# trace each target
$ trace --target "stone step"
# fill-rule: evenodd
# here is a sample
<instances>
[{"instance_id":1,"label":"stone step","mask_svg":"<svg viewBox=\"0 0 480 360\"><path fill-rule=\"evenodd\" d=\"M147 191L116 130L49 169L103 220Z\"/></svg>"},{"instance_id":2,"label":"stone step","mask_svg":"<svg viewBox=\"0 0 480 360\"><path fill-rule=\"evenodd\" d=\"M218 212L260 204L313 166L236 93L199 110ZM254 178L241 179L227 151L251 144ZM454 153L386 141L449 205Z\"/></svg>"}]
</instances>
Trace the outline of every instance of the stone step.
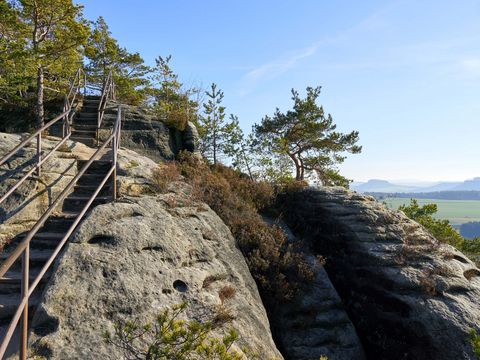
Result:
<instances>
[{"instance_id":1,"label":"stone step","mask_svg":"<svg viewBox=\"0 0 480 360\"><path fill-rule=\"evenodd\" d=\"M96 139L88 137L75 136L71 135L70 140L77 142L83 143L85 145L89 147L95 147L96 145Z\"/></svg>"},{"instance_id":2,"label":"stone step","mask_svg":"<svg viewBox=\"0 0 480 360\"><path fill-rule=\"evenodd\" d=\"M45 249L43 250L37 249L30 251L30 257L29 255L30 262L30 266L35 266L44 264L49 258L50 257L52 253L51 249ZM10 254L10 252L5 252L0 254L0 261L2 262L6 260ZM21 267L21 257L17 259L17 260L11 269L17 269Z\"/></svg>"},{"instance_id":3,"label":"stone step","mask_svg":"<svg viewBox=\"0 0 480 360\"><path fill-rule=\"evenodd\" d=\"M20 293L17 297L13 294L0 294L0 320L3 320L12 317L16 311L21 300ZM33 294L29 299L29 303L28 307L30 311L34 312L40 302L40 298L39 294Z\"/></svg>"},{"instance_id":4,"label":"stone step","mask_svg":"<svg viewBox=\"0 0 480 360\"><path fill-rule=\"evenodd\" d=\"M75 189L73 193L75 195L79 195L90 196L95 192L98 187L98 185L80 185L75 187ZM110 195L111 196L112 189L111 188L111 183L106 183L99 193L99 196L106 196Z\"/></svg>"},{"instance_id":5,"label":"stone step","mask_svg":"<svg viewBox=\"0 0 480 360\"><path fill-rule=\"evenodd\" d=\"M77 185L99 185L104 178L105 178L105 174L91 173L86 172L88 173L83 174L79 180L78 179ZM111 182L111 175L107 181L107 183Z\"/></svg>"},{"instance_id":6,"label":"stone step","mask_svg":"<svg viewBox=\"0 0 480 360\"><path fill-rule=\"evenodd\" d=\"M90 199L90 196L72 196L65 199L63 206L63 210L70 211L74 210L81 211L85 206ZM106 203L112 200L112 196L97 196L93 202L91 206L92 207L102 204Z\"/></svg>"},{"instance_id":7,"label":"stone step","mask_svg":"<svg viewBox=\"0 0 480 360\"><path fill-rule=\"evenodd\" d=\"M98 117L97 113L87 112L80 112L78 118L76 119L97 119Z\"/></svg>"},{"instance_id":8,"label":"stone step","mask_svg":"<svg viewBox=\"0 0 480 360\"><path fill-rule=\"evenodd\" d=\"M96 138L96 128L91 128L93 129L73 129L72 132L72 136L78 135L79 136L84 136Z\"/></svg>"},{"instance_id":9,"label":"stone step","mask_svg":"<svg viewBox=\"0 0 480 360\"><path fill-rule=\"evenodd\" d=\"M21 293L22 270L11 270L6 273L4 277L0 278L0 294L4 294ZM36 268L30 268L29 275L29 280L31 284L34 281L41 269L41 267ZM44 275L40 280L39 284L46 284L50 278L52 273L51 267Z\"/></svg>"},{"instance_id":10,"label":"stone step","mask_svg":"<svg viewBox=\"0 0 480 360\"><path fill-rule=\"evenodd\" d=\"M106 174L110 169L112 166L112 161L110 160L97 160L92 162L88 169L88 173ZM77 166L79 170L89 161L87 160L78 160L77 162Z\"/></svg>"},{"instance_id":11,"label":"stone step","mask_svg":"<svg viewBox=\"0 0 480 360\"><path fill-rule=\"evenodd\" d=\"M97 125L95 121L95 124L88 124L76 123L74 122L72 131L79 130L97 131Z\"/></svg>"},{"instance_id":12,"label":"stone step","mask_svg":"<svg viewBox=\"0 0 480 360\"><path fill-rule=\"evenodd\" d=\"M56 216L48 219L42 229L43 230L47 232L64 232L68 231L68 230L73 223L75 219L73 218L62 216Z\"/></svg>"}]
</instances>

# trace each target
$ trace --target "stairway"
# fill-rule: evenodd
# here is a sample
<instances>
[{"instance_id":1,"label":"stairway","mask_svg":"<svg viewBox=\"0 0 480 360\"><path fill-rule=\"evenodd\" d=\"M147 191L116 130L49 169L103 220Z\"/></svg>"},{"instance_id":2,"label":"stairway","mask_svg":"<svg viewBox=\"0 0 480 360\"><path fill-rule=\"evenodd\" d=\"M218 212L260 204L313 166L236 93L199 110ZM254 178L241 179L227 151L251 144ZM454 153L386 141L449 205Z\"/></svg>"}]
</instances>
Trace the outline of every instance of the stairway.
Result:
<instances>
[{"instance_id":1,"label":"stairway","mask_svg":"<svg viewBox=\"0 0 480 360\"><path fill-rule=\"evenodd\" d=\"M30 243L30 283L35 279L73 223L112 167L112 160L110 160L110 154L106 154L101 160L94 161L74 186L74 189L64 200L61 212L48 218L43 226L32 239ZM20 257L0 281L0 341L4 335L21 299L22 262ZM92 147L96 146L97 109L99 101L99 97L87 97L84 101L83 108L73 125L71 140L78 141ZM29 320L31 320L40 301L42 293L51 276L51 267L44 276L32 295L29 302ZM112 201L112 181L111 176L105 184L89 208L91 209L97 205ZM0 264L5 260L27 234L23 233L17 236L5 249L0 255ZM14 354L18 349L18 335L14 334L6 354ZM77 160L77 167L79 171L89 160Z\"/></svg>"},{"instance_id":2,"label":"stairway","mask_svg":"<svg viewBox=\"0 0 480 360\"><path fill-rule=\"evenodd\" d=\"M96 140L96 136L98 116L98 108L100 101L100 96L86 96L83 101L83 105L80 113L75 117L72 124L72 134L69 140L81 142L90 147L95 147L97 143Z\"/></svg>"}]
</instances>

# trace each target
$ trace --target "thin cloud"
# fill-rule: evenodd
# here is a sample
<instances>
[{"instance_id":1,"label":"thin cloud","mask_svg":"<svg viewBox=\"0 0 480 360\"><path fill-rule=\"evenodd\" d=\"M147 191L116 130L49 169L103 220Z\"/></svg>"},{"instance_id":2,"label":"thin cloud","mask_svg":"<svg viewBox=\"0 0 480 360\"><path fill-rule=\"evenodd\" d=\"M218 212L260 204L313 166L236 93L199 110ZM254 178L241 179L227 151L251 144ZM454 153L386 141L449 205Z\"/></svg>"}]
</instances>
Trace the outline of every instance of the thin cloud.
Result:
<instances>
[{"instance_id":1,"label":"thin cloud","mask_svg":"<svg viewBox=\"0 0 480 360\"><path fill-rule=\"evenodd\" d=\"M240 95L243 96L249 93L262 82L274 79L294 68L302 61L316 54L320 48L328 45L332 45L346 40L359 32L378 30L386 25L385 21L383 16L386 8L384 8L379 11L375 12L355 26L344 31L333 37L326 38L316 42L305 48L295 51L289 55L261 65L247 72L242 78L240 82Z\"/></svg>"}]
</instances>

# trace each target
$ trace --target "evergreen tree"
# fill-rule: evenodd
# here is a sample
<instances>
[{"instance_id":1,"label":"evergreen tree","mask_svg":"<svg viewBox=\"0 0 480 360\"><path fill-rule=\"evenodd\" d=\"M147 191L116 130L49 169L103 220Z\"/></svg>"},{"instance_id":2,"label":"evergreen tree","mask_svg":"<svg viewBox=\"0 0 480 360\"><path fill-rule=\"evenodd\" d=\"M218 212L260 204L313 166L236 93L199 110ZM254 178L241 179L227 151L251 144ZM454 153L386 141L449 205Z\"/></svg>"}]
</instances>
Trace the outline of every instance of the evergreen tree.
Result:
<instances>
[{"instance_id":1,"label":"evergreen tree","mask_svg":"<svg viewBox=\"0 0 480 360\"><path fill-rule=\"evenodd\" d=\"M241 172L247 173L252 180L253 178L253 171L252 167L253 159L251 150L253 141L252 134L247 137L246 138L239 124L238 116L231 114L230 117L230 121L226 126L227 140L224 151L226 155L232 159L232 166Z\"/></svg>"},{"instance_id":2,"label":"evergreen tree","mask_svg":"<svg viewBox=\"0 0 480 360\"><path fill-rule=\"evenodd\" d=\"M145 65L143 60L139 53L130 53L124 48L120 47L116 39L113 38L106 22L103 17L99 17L93 24L93 28L86 47L86 55L88 59L87 70L89 74L89 78L98 83L99 87L102 86L109 71L113 69L117 93L118 97L122 102L137 105L145 101L149 82L146 76L150 71L149 67Z\"/></svg>"},{"instance_id":3,"label":"evergreen tree","mask_svg":"<svg viewBox=\"0 0 480 360\"><path fill-rule=\"evenodd\" d=\"M42 126L44 122L44 106L45 98L44 91L47 87L59 90L68 86L68 81L82 63L82 47L85 43L89 33L89 29L82 13L83 6L75 5L71 0L20 0L8 2L16 15L17 43L24 46L14 54L14 58L22 59L22 64L30 75L36 72L36 98L35 115L37 126Z\"/></svg>"},{"instance_id":4,"label":"evergreen tree","mask_svg":"<svg viewBox=\"0 0 480 360\"><path fill-rule=\"evenodd\" d=\"M218 89L216 84L212 82L211 90L206 92L207 102L203 104L204 110L204 115L200 117L199 128L200 142L201 150L206 157L216 165L221 157L225 152L226 143L228 139L228 125L225 121L225 108L222 104L224 94L222 90Z\"/></svg>"},{"instance_id":5,"label":"evergreen tree","mask_svg":"<svg viewBox=\"0 0 480 360\"><path fill-rule=\"evenodd\" d=\"M322 107L315 102L320 94L320 87L314 88L308 87L306 99L302 99L297 91L292 90L293 109L283 114L278 108L272 117L268 116L263 118L261 124L253 126L257 144L265 152L272 153L281 160L290 159L290 163L294 171L296 180L304 180L307 174L313 172L324 185L345 185L349 182L337 172L335 166L345 160L344 153L348 152L353 154L361 152L361 146L356 145L359 133L355 131L345 134L335 131L336 127L330 114L326 115Z\"/></svg>"},{"instance_id":6,"label":"evergreen tree","mask_svg":"<svg viewBox=\"0 0 480 360\"><path fill-rule=\"evenodd\" d=\"M155 88L151 90L154 100L153 108L156 114L165 121L168 126L183 130L189 121L196 123L198 112L198 102L191 98L199 92L196 88L184 89L183 84L179 82L178 77L170 67L171 55L164 58L160 55L156 60L156 66L153 73L153 79Z\"/></svg>"}]
</instances>

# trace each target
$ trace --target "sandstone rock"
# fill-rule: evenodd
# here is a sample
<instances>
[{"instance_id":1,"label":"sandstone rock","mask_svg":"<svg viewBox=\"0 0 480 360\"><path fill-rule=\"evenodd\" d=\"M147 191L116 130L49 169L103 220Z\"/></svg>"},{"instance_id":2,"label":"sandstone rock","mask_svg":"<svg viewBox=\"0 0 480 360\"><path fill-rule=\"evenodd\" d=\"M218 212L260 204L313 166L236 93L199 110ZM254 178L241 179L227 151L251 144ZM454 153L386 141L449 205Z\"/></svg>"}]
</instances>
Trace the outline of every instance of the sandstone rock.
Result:
<instances>
[{"instance_id":1,"label":"sandstone rock","mask_svg":"<svg viewBox=\"0 0 480 360\"><path fill-rule=\"evenodd\" d=\"M194 124L189 122L183 131L168 127L164 122L157 118L152 113L141 107L137 107L126 105L122 105L123 115L121 146L133 150L142 155L147 156L155 161L166 160L173 160L178 153L183 150L187 150L193 152L198 152L198 133ZM104 117L105 129L100 132L101 138L107 138L110 134L109 130L116 119L116 110L111 110L106 112ZM113 102L107 106L112 106L117 105L117 103Z\"/></svg>"},{"instance_id":2,"label":"sandstone rock","mask_svg":"<svg viewBox=\"0 0 480 360\"><path fill-rule=\"evenodd\" d=\"M24 182L11 196L0 205L0 248L18 234L30 229L57 197L65 187L77 173L76 159L90 156L93 151L82 144L67 141L66 145L56 152L43 164L41 177L37 178L35 174ZM34 166L36 154L36 145L35 140L19 152L6 163L0 167L0 195L4 194L30 169ZM0 133L0 157L11 150L29 134L12 134ZM42 148L47 152L57 144L60 139L53 137L45 137L42 142Z\"/></svg>"},{"instance_id":3,"label":"sandstone rock","mask_svg":"<svg viewBox=\"0 0 480 360\"><path fill-rule=\"evenodd\" d=\"M315 280L306 289L302 289L299 295L290 303L279 303L269 308L273 332L277 343L285 359L298 360L308 360L313 359L317 360L323 355L336 360L359 360L365 358L363 348L353 325L348 316L341 300L330 280L326 271L312 254L308 247L304 246L303 251L312 266L319 270ZM301 239L296 238L288 226L282 221L278 222L271 219L265 218L268 223L277 223L287 234L289 243L301 244Z\"/></svg>"},{"instance_id":4,"label":"sandstone rock","mask_svg":"<svg viewBox=\"0 0 480 360\"><path fill-rule=\"evenodd\" d=\"M188 318L202 320L217 312L220 305L219 290L228 285L236 289L235 297L225 304L235 317L231 325L240 331L240 345L247 345L260 354L262 359L281 358L270 335L269 323L255 284L229 230L216 214L206 204L196 203L181 195L170 193L155 197L147 196L139 198L125 197L120 202L97 206L82 224L56 267L56 271L45 292L43 301L35 316L31 341L38 353L45 354L48 359L122 359L122 350L105 344L102 338L102 331L111 330L117 321L134 320L144 323L153 320L155 315L161 310L186 300L189 304ZM218 336L224 329L215 331Z\"/></svg>"},{"instance_id":5,"label":"sandstone rock","mask_svg":"<svg viewBox=\"0 0 480 360\"><path fill-rule=\"evenodd\" d=\"M284 199L284 211L295 233L304 235L316 254L321 254L327 258L326 270L342 299L362 341L368 358L383 359L476 359L469 341L469 329L480 330L480 270L460 252L448 245L441 244L421 226L398 211L392 211L370 198L338 188L305 189Z\"/></svg>"}]
</instances>

